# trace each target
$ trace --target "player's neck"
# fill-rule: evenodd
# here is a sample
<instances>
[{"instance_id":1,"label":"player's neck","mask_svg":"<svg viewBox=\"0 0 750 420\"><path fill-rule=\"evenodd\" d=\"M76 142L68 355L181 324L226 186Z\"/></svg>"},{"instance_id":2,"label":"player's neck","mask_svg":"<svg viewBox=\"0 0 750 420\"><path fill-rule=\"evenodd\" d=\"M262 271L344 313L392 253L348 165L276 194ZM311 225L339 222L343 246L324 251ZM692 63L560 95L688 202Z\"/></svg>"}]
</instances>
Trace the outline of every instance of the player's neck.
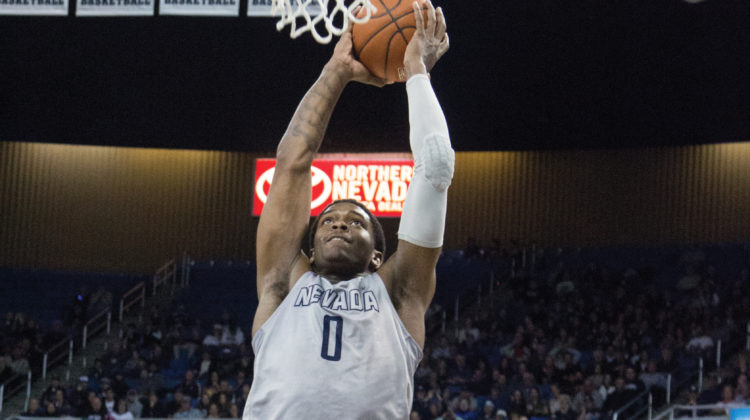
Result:
<instances>
[{"instance_id":1,"label":"player's neck","mask_svg":"<svg viewBox=\"0 0 750 420\"><path fill-rule=\"evenodd\" d=\"M349 271L347 270L342 270L320 269L314 266L313 271L318 274L327 279L330 283L334 284L341 281L345 281L353 279L359 277L363 277L372 273L367 270L362 271L358 270Z\"/></svg>"}]
</instances>

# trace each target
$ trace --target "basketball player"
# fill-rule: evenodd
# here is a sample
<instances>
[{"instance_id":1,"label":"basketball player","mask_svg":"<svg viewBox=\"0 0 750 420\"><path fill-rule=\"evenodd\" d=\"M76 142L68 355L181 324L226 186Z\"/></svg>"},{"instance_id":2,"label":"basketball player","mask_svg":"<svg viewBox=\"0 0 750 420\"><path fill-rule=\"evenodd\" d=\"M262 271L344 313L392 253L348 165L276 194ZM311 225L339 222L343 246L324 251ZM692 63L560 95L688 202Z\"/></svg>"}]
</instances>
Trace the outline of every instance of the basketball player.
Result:
<instances>
[{"instance_id":1,"label":"basketball player","mask_svg":"<svg viewBox=\"0 0 750 420\"><path fill-rule=\"evenodd\" d=\"M244 412L244 420L408 419L412 402L414 373L420 361L425 338L424 316L435 291L435 268L442 246L448 187L452 179L454 162L446 122L429 80L428 72L449 47L443 11L430 5L426 22L420 13L416 12L417 30L406 51L404 65L409 76L406 86L409 107L410 143L416 164L400 223L398 250L385 262L383 230L375 217L361 204L354 201L338 201L327 207L311 226L309 257L299 250L309 222L311 195L311 164L323 138L332 110L347 82L354 81L382 86L385 82L372 76L352 55L351 32L343 34L323 72L300 103L278 147L275 172L257 233L257 289L259 304L254 319L252 344L256 355L254 378Z\"/></svg>"}]
</instances>

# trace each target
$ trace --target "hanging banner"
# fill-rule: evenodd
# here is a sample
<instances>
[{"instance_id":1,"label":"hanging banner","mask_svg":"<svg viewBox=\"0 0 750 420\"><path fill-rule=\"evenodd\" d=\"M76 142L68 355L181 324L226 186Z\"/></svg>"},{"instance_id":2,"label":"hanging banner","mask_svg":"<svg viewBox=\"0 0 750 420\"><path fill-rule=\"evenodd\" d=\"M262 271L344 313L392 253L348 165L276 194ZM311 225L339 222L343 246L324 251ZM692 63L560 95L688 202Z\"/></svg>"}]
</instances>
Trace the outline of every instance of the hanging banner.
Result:
<instances>
[{"instance_id":1,"label":"hanging banner","mask_svg":"<svg viewBox=\"0 0 750 420\"><path fill-rule=\"evenodd\" d=\"M260 17L272 17L279 16L279 13L273 14L271 13L272 7L272 0L248 0L248 5L247 16ZM313 1L306 6L309 16L316 16L321 13L321 8L317 2ZM299 0L292 0L291 4L294 9L297 9Z\"/></svg>"},{"instance_id":2,"label":"hanging banner","mask_svg":"<svg viewBox=\"0 0 750 420\"><path fill-rule=\"evenodd\" d=\"M206 16L239 16L239 0L159 0L159 15L183 15Z\"/></svg>"},{"instance_id":3,"label":"hanging banner","mask_svg":"<svg viewBox=\"0 0 750 420\"><path fill-rule=\"evenodd\" d=\"M354 199L363 203L376 217L400 217L407 190L413 174L413 161L409 159L314 159L312 166L312 191L311 216L316 216L331 202L340 199ZM267 198L275 167L275 159L256 159L255 172L253 215L260 215Z\"/></svg>"},{"instance_id":4,"label":"hanging banner","mask_svg":"<svg viewBox=\"0 0 750 420\"><path fill-rule=\"evenodd\" d=\"M154 0L77 0L76 16L150 16L154 15L154 9L155 5Z\"/></svg>"},{"instance_id":5,"label":"hanging banner","mask_svg":"<svg viewBox=\"0 0 750 420\"><path fill-rule=\"evenodd\" d=\"M0 0L0 15L39 15L68 16L69 5L68 0Z\"/></svg>"}]
</instances>

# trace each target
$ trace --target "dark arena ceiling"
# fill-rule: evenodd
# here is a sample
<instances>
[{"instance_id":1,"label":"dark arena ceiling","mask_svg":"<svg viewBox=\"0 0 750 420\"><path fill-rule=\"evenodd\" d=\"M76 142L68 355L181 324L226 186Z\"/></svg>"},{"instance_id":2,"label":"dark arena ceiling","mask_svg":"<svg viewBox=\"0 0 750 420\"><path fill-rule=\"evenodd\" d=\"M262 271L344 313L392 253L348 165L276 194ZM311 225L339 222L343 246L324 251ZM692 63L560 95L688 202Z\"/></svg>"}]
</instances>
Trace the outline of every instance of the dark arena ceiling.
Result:
<instances>
[{"instance_id":1,"label":"dark arena ceiling","mask_svg":"<svg viewBox=\"0 0 750 420\"><path fill-rule=\"evenodd\" d=\"M750 0L709 0L689 3L681 0L576 1L558 0L443 0L452 48L432 72L433 85L443 105L456 150L499 150L596 148L750 141ZM290 41L288 31L276 32L274 19L242 17L225 18L197 17L0 17L0 141L32 141L82 144L272 152L300 98L317 76L333 47L316 44L308 34ZM334 114L322 152L408 150L406 104L402 85L380 89L352 85L345 92Z\"/></svg>"}]
</instances>

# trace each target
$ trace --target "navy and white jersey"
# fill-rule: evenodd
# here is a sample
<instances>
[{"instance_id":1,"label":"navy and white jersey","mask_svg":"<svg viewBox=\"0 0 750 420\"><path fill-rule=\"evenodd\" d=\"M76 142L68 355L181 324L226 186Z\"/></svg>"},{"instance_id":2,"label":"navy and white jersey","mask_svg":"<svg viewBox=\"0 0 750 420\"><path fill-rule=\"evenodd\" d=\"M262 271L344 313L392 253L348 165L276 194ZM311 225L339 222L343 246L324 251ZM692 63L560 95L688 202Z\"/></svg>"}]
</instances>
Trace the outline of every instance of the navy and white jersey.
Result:
<instances>
[{"instance_id":1,"label":"navy and white jersey","mask_svg":"<svg viewBox=\"0 0 750 420\"><path fill-rule=\"evenodd\" d=\"M318 274L307 272L298 281L277 309L253 337L252 344L255 354L254 377L242 420L298 420L408 419L412 403L414 373L422 357L422 350L407 331L393 305L382 280L376 273L333 284Z\"/></svg>"}]
</instances>

